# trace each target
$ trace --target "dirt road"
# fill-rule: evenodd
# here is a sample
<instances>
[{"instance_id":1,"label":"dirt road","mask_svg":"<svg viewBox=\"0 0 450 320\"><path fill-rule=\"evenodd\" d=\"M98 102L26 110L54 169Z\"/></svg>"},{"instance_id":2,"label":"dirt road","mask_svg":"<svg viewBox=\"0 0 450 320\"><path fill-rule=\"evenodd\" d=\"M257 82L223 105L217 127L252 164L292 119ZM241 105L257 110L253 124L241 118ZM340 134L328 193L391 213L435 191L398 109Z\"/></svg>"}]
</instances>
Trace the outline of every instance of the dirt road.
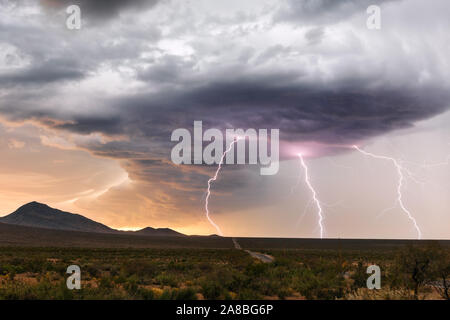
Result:
<instances>
[{"instance_id":1,"label":"dirt road","mask_svg":"<svg viewBox=\"0 0 450 320\"><path fill-rule=\"evenodd\" d=\"M269 255L257 252L255 252L248 250L244 250L244 251L251 255L253 257L263 262L264 263L270 263L274 261L274 257L273 257ZM232 240L236 249L241 250L243 250L242 247L239 244L235 238L232 238Z\"/></svg>"}]
</instances>

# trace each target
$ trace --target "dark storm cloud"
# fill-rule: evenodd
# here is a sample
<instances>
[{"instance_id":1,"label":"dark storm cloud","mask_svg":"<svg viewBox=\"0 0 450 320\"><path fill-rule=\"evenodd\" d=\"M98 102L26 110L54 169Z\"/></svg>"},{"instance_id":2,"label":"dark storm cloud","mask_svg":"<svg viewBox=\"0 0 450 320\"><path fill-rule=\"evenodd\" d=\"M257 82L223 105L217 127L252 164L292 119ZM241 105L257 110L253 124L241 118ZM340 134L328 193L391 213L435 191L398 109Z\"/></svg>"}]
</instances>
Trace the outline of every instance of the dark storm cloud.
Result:
<instances>
[{"instance_id":1,"label":"dark storm cloud","mask_svg":"<svg viewBox=\"0 0 450 320\"><path fill-rule=\"evenodd\" d=\"M132 179L156 183L160 185L167 185L178 186L183 189L187 190L196 191L202 190L203 192L206 174L202 176L198 170L190 170L186 166L183 171L178 167L174 165L169 161L157 159L132 159L126 162L125 166ZM182 185L188 183L185 187Z\"/></svg>"},{"instance_id":2,"label":"dark storm cloud","mask_svg":"<svg viewBox=\"0 0 450 320\"><path fill-rule=\"evenodd\" d=\"M39 63L15 72L0 74L0 83L3 87L16 86L25 86L30 85L41 86L47 84L58 82L79 80L85 77L86 72L81 69L79 65L77 65L76 61L70 61L66 59L55 59L40 63Z\"/></svg>"},{"instance_id":3,"label":"dark storm cloud","mask_svg":"<svg viewBox=\"0 0 450 320\"><path fill-rule=\"evenodd\" d=\"M76 5L80 6L83 16L92 19L101 19L101 20L113 18L117 16L122 10L133 9L138 10L147 9L157 4L159 0L41 0L41 4L46 8L59 10L67 7L70 5Z\"/></svg>"},{"instance_id":4,"label":"dark storm cloud","mask_svg":"<svg viewBox=\"0 0 450 320\"><path fill-rule=\"evenodd\" d=\"M171 132L178 128L192 129L194 120L203 120L204 131L208 128L233 128L280 129L280 138L285 141L313 141L325 143L351 143L395 130L412 126L416 121L428 118L449 109L449 95L446 90L434 88L413 88L391 89L382 87L371 90L369 81L341 81L338 88L331 86L306 85L296 82L296 74L270 74L265 76L236 78L228 81L218 80L187 88L172 87L155 93L137 94L111 99L106 99L103 103L109 106L110 114L83 116L61 116L55 108L54 114L27 108L10 109L10 116L16 119L42 119L41 123L52 128L82 134L100 133L110 136L123 135L129 137L128 141L83 146L96 154L120 158L132 157L136 154L150 153L166 159L170 156L170 149L173 144L170 140ZM61 121L47 124L49 116Z\"/></svg>"},{"instance_id":5,"label":"dark storm cloud","mask_svg":"<svg viewBox=\"0 0 450 320\"><path fill-rule=\"evenodd\" d=\"M443 91L433 89L401 90L379 89L368 89L364 87L343 86L339 90L315 86L289 84L282 76L276 75L260 79L237 79L231 82L215 82L189 90L173 90L155 95L132 96L119 102L118 107L128 105L128 111L122 118L140 134L149 137L158 137L169 140L170 132L178 127L191 128L194 120L204 120L204 128L211 127L226 129L229 125L235 128L279 128L283 139L288 140L305 139L318 140L324 142L339 142L366 138L389 131L410 126L416 121L427 118L442 112L448 108L448 94Z\"/></svg>"},{"instance_id":6,"label":"dark storm cloud","mask_svg":"<svg viewBox=\"0 0 450 320\"><path fill-rule=\"evenodd\" d=\"M75 117L69 122L64 123L53 126L53 128L65 130L82 134L87 134L97 132L108 134L119 134L123 133L122 123L120 118L116 116L104 116L100 117L93 116L89 117Z\"/></svg>"},{"instance_id":7,"label":"dark storm cloud","mask_svg":"<svg viewBox=\"0 0 450 320\"><path fill-rule=\"evenodd\" d=\"M136 95L115 99L108 102L115 111L115 115L108 117L72 117L67 122L54 124L50 127L82 134L101 133L108 136L123 135L130 138L126 141L115 141L107 143L86 144L82 146L96 155L120 159L143 158L169 159L171 147L175 144L170 141L171 132L178 128L192 129L194 120L202 120L204 129L213 128L233 128L280 129L280 138L284 141L312 141L328 144L350 144L399 129L412 126L416 121L428 118L449 109L449 94L445 91L431 88L394 90L385 88L367 89L367 84L360 81L358 87L351 81L348 86L341 83L339 89L308 85L292 84L290 75L270 75L263 77L209 83L195 88L164 90L157 93ZM140 162L139 167L145 165L149 167L165 165L154 161Z\"/></svg>"},{"instance_id":8,"label":"dark storm cloud","mask_svg":"<svg viewBox=\"0 0 450 320\"><path fill-rule=\"evenodd\" d=\"M130 143L130 141L112 141L105 143L97 142L79 143L79 147L88 151L98 156L107 158L116 159L141 159L145 158L149 156L149 148L148 144L143 144L139 145L136 141L135 143Z\"/></svg>"},{"instance_id":9,"label":"dark storm cloud","mask_svg":"<svg viewBox=\"0 0 450 320\"><path fill-rule=\"evenodd\" d=\"M144 70L140 70L138 74L139 79L146 81L150 81L161 84L168 83L174 83L178 82L186 70L190 69L195 65L195 61L186 61L179 58L173 55L164 55L158 63Z\"/></svg>"},{"instance_id":10,"label":"dark storm cloud","mask_svg":"<svg viewBox=\"0 0 450 320\"><path fill-rule=\"evenodd\" d=\"M354 14L359 13L365 15L367 7L371 5L381 5L384 3L401 0L286 0L276 14L273 19L277 22L291 22L298 25L313 24L317 24L321 25L326 24L332 24L337 23L350 17Z\"/></svg>"}]
</instances>

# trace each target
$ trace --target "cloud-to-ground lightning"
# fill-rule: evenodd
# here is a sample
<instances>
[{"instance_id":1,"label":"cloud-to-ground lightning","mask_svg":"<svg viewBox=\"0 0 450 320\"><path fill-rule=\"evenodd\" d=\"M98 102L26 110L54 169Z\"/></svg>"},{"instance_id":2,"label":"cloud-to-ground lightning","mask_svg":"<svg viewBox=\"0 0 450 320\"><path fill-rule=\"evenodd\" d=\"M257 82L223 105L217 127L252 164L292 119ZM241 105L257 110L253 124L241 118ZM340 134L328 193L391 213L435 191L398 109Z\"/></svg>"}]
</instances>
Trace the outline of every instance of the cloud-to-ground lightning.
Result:
<instances>
[{"instance_id":1,"label":"cloud-to-ground lightning","mask_svg":"<svg viewBox=\"0 0 450 320\"><path fill-rule=\"evenodd\" d=\"M216 171L213 177L208 180L207 194L206 195L205 202L205 206L206 216L208 220L215 228L221 237L223 234L221 230L217 224L211 219L209 211L209 199L211 195L211 186L212 182L217 180L219 174L225 159L226 154L232 149L234 145L239 139L240 138L235 138L230 144L228 148L224 151L221 158Z\"/></svg>"},{"instance_id":2,"label":"cloud-to-ground lightning","mask_svg":"<svg viewBox=\"0 0 450 320\"><path fill-rule=\"evenodd\" d=\"M418 239L422 239L422 233L418 225L416 220L411 213L407 208L403 201L403 195L402 191L404 179L403 171L406 170L397 160L391 157L381 155L377 155L363 150L355 145L352 147L364 155L372 157L372 158L386 160L392 162L397 170L398 176L397 195L398 193L397 201L401 208L406 214L408 218L412 221L416 230L418 234Z\"/></svg>"},{"instance_id":3,"label":"cloud-to-ground lightning","mask_svg":"<svg viewBox=\"0 0 450 320\"><path fill-rule=\"evenodd\" d=\"M322 225L323 218L322 214L323 212L321 204L318 198L317 193L315 189L311 184L309 174L308 167L305 162L302 154L298 154L299 159L304 171L304 177L306 185L307 185L311 192L313 197L313 200L317 207L318 223L320 230L320 237L322 240L323 236L323 223Z\"/></svg>"}]
</instances>

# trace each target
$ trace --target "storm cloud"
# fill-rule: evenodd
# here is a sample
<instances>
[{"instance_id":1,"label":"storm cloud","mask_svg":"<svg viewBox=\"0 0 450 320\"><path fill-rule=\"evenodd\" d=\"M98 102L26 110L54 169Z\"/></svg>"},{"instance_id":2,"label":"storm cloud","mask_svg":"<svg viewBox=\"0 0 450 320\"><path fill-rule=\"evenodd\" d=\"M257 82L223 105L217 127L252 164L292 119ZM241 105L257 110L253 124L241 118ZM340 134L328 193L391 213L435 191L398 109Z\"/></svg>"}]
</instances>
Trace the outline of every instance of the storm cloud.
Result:
<instances>
[{"instance_id":1,"label":"storm cloud","mask_svg":"<svg viewBox=\"0 0 450 320\"><path fill-rule=\"evenodd\" d=\"M45 8L53 10L59 10L64 9L71 5L78 5L84 15L85 15L90 19L98 19L103 20L115 18L122 12L126 10L141 10L150 8L159 2L156 0L97 0L93 1L87 0L40 0L41 3Z\"/></svg>"},{"instance_id":2,"label":"storm cloud","mask_svg":"<svg viewBox=\"0 0 450 320\"><path fill-rule=\"evenodd\" d=\"M327 0L302 0L298 1L294 0L289 0L284 2L274 17L276 22L287 22L298 23L299 25L312 24L318 25L336 23L340 22L356 14L364 15L366 9L371 5L380 5L394 1L401 1L399 0L343 0L339 1Z\"/></svg>"}]
</instances>

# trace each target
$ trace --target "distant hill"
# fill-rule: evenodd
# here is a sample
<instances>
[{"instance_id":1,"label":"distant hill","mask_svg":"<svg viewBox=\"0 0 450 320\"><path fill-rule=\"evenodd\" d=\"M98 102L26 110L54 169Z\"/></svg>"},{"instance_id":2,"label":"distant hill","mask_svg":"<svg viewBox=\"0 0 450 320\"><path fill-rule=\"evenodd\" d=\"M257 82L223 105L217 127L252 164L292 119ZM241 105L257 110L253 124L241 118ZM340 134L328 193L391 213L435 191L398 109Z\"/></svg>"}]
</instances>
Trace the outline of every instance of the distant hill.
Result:
<instances>
[{"instance_id":1,"label":"distant hill","mask_svg":"<svg viewBox=\"0 0 450 320\"><path fill-rule=\"evenodd\" d=\"M134 232L133 233L137 235L142 235L161 236L184 236L184 234L180 233L169 228L156 228L148 227Z\"/></svg>"},{"instance_id":2,"label":"distant hill","mask_svg":"<svg viewBox=\"0 0 450 320\"><path fill-rule=\"evenodd\" d=\"M0 217L0 223L39 228L96 233L104 233L121 234L147 236L183 236L185 235L168 228L161 228L157 229L149 227L136 231L119 231L78 214L67 212L52 208L45 204L34 201L24 205L19 208L14 212L4 217Z\"/></svg>"},{"instance_id":3,"label":"distant hill","mask_svg":"<svg viewBox=\"0 0 450 320\"><path fill-rule=\"evenodd\" d=\"M36 202L30 202L30 203L23 205L14 212L0 219L0 222L8 224L42 228L51 229L103 233L113 233L117 231L97 222L96 222L81 215L67 212L52 208L44 204Z\"/></svg>"}]
</instances>

